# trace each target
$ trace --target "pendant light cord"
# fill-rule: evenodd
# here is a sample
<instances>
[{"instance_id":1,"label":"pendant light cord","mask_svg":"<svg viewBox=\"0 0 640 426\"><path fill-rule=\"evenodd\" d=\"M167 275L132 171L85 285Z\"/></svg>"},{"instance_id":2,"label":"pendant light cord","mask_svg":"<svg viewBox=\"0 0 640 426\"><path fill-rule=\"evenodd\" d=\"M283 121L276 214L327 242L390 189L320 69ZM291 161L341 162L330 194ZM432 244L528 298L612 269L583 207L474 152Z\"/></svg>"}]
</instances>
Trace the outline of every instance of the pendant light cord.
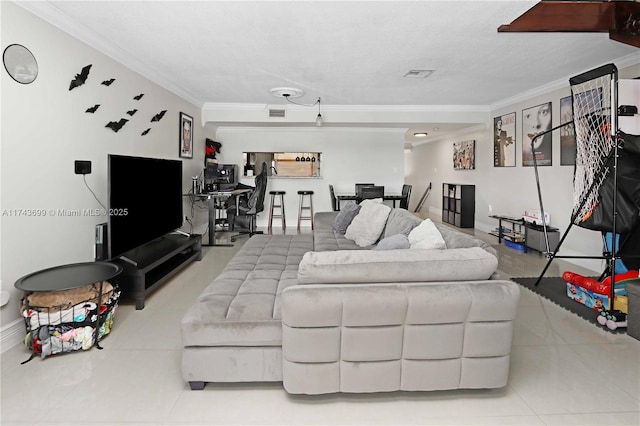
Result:
<instances>
[{"instance_id":1,"label":"pendant light cord","mask_svg":"<svg viewBox=\"0 0 640 426\"><path fill-rule=\"evenodd\" d=\"M320 96L313 104L308 104L298 103L294 101L290 100L290 96L289 94L285 94L283 95L282 95L285 99L288 102L299 106L312 107L316 105L320 105L321 100Z\"/></svg>"}]
</instances>

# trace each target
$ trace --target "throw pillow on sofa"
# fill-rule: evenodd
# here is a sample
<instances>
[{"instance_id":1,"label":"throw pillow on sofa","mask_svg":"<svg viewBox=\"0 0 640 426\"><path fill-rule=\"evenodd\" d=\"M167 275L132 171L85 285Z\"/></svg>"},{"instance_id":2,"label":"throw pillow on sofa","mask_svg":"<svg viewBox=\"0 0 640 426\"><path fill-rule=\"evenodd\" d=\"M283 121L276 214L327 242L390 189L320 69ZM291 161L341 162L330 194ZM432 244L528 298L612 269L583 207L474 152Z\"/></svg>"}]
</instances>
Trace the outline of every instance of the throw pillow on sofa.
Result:
<instances>
[{"instance_id":1,"label":"throw pillow on sofa","mask_svg":"<svg viewBox=\"0 0 640 426\"><path fill-rule=\"evenodd\" d=\"M333 225L333 229L339 234L344 235L348 227L351 223L354 218L359 212L361 207L353 201L346 204L335 217Z\"/></svg>"},{"instance_id":2,"label":"throw pillow on sofa","mask_svg":"<svg viewBox=\"0 0 640 426\"><path fill-rule=\"evenodd\" d=\"M406 249L410 248L410 243L407 236L403 234L397 234L382 239L378 243L373 249L376 250L387 250Z\"/></svg>"},{"instance_id":3,"label":"throw pillow on sofa","mask_svg":"<svg viewBox=\"0 0 640 426\"><path fill-rule=\"evenodd\" d=\"M356 215L351 223L346 230L345 237L350 240L354 241L359 247L367 247L376 243L380 237L384 229L387 218L391 210L390 207L376 200L365 200L360 203L360 212Z\"/></svg>"},{"instance_id":4,"label":"throw pillow on sofa","mask_svg":"<svg viewBox=\"0 0 640 426\"><path fill-rule=\"evenodd\" d=\"M405 209L393 208L389 215L384 232L383 237L388 237L397 234L403 234L407 237L411 231L423 221L419 218Z\"/></svg>"},{"instance_id":5,"label":"throw pillow on sofa","mask_svg":"<svg viewBox=\"0 0 640 426\"><path fill-rule=\"evenodd\" d=\"M408 238L412 248L429 249L447 249L446 244L441 234L433 222L429 219L425 219L422 223L413 229L409 234Z\"/></svg>"}]
</instances>

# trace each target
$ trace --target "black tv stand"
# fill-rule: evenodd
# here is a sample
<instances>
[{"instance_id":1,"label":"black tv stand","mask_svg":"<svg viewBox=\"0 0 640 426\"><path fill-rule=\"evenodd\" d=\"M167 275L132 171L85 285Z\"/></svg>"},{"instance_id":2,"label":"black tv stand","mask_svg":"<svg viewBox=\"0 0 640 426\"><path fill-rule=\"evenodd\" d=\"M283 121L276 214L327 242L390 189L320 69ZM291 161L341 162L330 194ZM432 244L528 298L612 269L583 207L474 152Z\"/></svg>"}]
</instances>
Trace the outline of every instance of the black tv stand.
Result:
<instances>
[{"instance_id":1,"label":"black tv stand","mask_svg":"<svg viewBox=\"0 0 640 426\"><path fill-rule=\"evenodd\" d=\"M186 236L172 233L153 240L137 248L124 253L122 257L112 261L122 266L123 271L118 278L118 282L122 291L121 299L135 300L136 311L144 308L146 296L193 261L198 261L202 259L201 242L201 235Z\"/></svg>"}]
</instances>

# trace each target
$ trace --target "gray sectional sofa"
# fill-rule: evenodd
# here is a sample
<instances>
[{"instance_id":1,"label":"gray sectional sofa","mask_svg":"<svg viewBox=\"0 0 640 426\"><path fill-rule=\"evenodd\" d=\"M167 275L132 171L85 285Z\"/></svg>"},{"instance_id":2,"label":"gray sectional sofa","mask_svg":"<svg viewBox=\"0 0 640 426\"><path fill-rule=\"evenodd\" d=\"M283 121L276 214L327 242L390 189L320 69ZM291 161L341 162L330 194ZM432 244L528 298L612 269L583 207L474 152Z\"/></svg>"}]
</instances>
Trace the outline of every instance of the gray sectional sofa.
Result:
<instances>
[{"instance_id":1,"label":"gray sectional sofa","mask_svg":"<svg viewBox=\"0 0 640 426\"><path fill-rule=\"evenodd\" d=\"M182 319L182 376L194 390L203 388L207 382L245 382L282 381L286 391L295 394L318 394L340 392L374 392L404 390L441 390L463 388L496 388L505 386L508 379L514 320L520 293L516 283L497 279L497 255L491 246L478 239L443 225L435 224L447 246L444 250L415 249L374 250L375 246L361 247L332 229L337 212L316 213L314 235L256 235L251 237L187 311ZM404 209L391 209L380 240L414 228L423 222Z\"/></svg>"}]
</instances>

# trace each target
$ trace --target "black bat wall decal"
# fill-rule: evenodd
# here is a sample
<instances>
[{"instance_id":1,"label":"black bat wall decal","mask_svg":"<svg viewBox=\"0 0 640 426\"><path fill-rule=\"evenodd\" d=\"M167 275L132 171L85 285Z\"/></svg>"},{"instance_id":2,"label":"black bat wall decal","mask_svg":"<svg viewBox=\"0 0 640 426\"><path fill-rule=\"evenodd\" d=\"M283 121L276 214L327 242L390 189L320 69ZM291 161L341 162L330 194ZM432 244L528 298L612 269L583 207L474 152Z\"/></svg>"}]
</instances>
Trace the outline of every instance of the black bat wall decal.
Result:
<instances>
[{"instance_id":1,"label":"black bat wall decal","mask_svg":"<svg viewBox=\"0 0 640 426\"><path fill-rule=\"evenodd\" d=\"M141 94L138 95L133 98L133 99L138 100L139 100L145 95L141 93Z\"/></svg>"},{"instance_id":2,"label":"black bat wall decal","mask_svg":"<svg viewBox=\"0 0 640 426\"><path fill-rule=\"evenodd\" d=\"M137 109L132 109L134 110L127 111L127 114L131 116L133 116L137 111Z\"/></svg>"},{"instance_id":3,"label":"black bat wall decal","mask_svg":"<svg viewBox=\"0 0 640 426\"><path fill-rule=\"evenodd\" d=\"M115 80L116 79L112 78L111 79L103 81L102 82L101 84L106 86L110 86Z\"/></svg>"},{"instance_id":4,"label":"black bat wall decal","mask_svg":"<svg viewBox=\"0 0 640 426\"><path fill-rule=\"evenodd\" d=\"M163 117L167 111L168 110L163 110L154 116L151 120L151 122L159 122Z\"/></svg>"},{"instance_id":5,"label":"black bat wall decal","mask_svg":"<svg viewBox=\"0 0 640 426\"><path fill-rule=\"evenodd\" d=\"M122 118L117 122L113 121L109 122L105 127L111 128L114 132L118 132L128 121L128 119Z\"/></svg>"},{"instance_id":6,"label":"black bat wall decal","mask_svg":"<svg viewBox=\"0 0 640 426\"><path fill-rule=\"evenodd\" d=\"M141 136L145 136L144 135L148 134L151 129L150 128L146 129L146 130L142 132Z\"/></svg>"},{"instance_id":7,"label":"black bat wall decal","mask_svg":"<svg viewBox=\"0 0 640 426\"><path fill-rule=\"evenodd\" d=\"M90 69L92 66L92 64L88 64L90 65L85 66L79 74L76 74L75 78L71 81L69 88L69 90L71 90L84 84L86 81L88 77Z\"/></svg>"},{"instance_id":8,"label":"black bat wall decal","mask_svg":"<svg viewBox=\"0 0 640 426\"><path fill-rule=\"evenodd\" d=\"M88 108L85 112L88 113L95 113L95 112L100 106L100 104L97 104L92 107Z\"/></svg>"}]
</instances>

